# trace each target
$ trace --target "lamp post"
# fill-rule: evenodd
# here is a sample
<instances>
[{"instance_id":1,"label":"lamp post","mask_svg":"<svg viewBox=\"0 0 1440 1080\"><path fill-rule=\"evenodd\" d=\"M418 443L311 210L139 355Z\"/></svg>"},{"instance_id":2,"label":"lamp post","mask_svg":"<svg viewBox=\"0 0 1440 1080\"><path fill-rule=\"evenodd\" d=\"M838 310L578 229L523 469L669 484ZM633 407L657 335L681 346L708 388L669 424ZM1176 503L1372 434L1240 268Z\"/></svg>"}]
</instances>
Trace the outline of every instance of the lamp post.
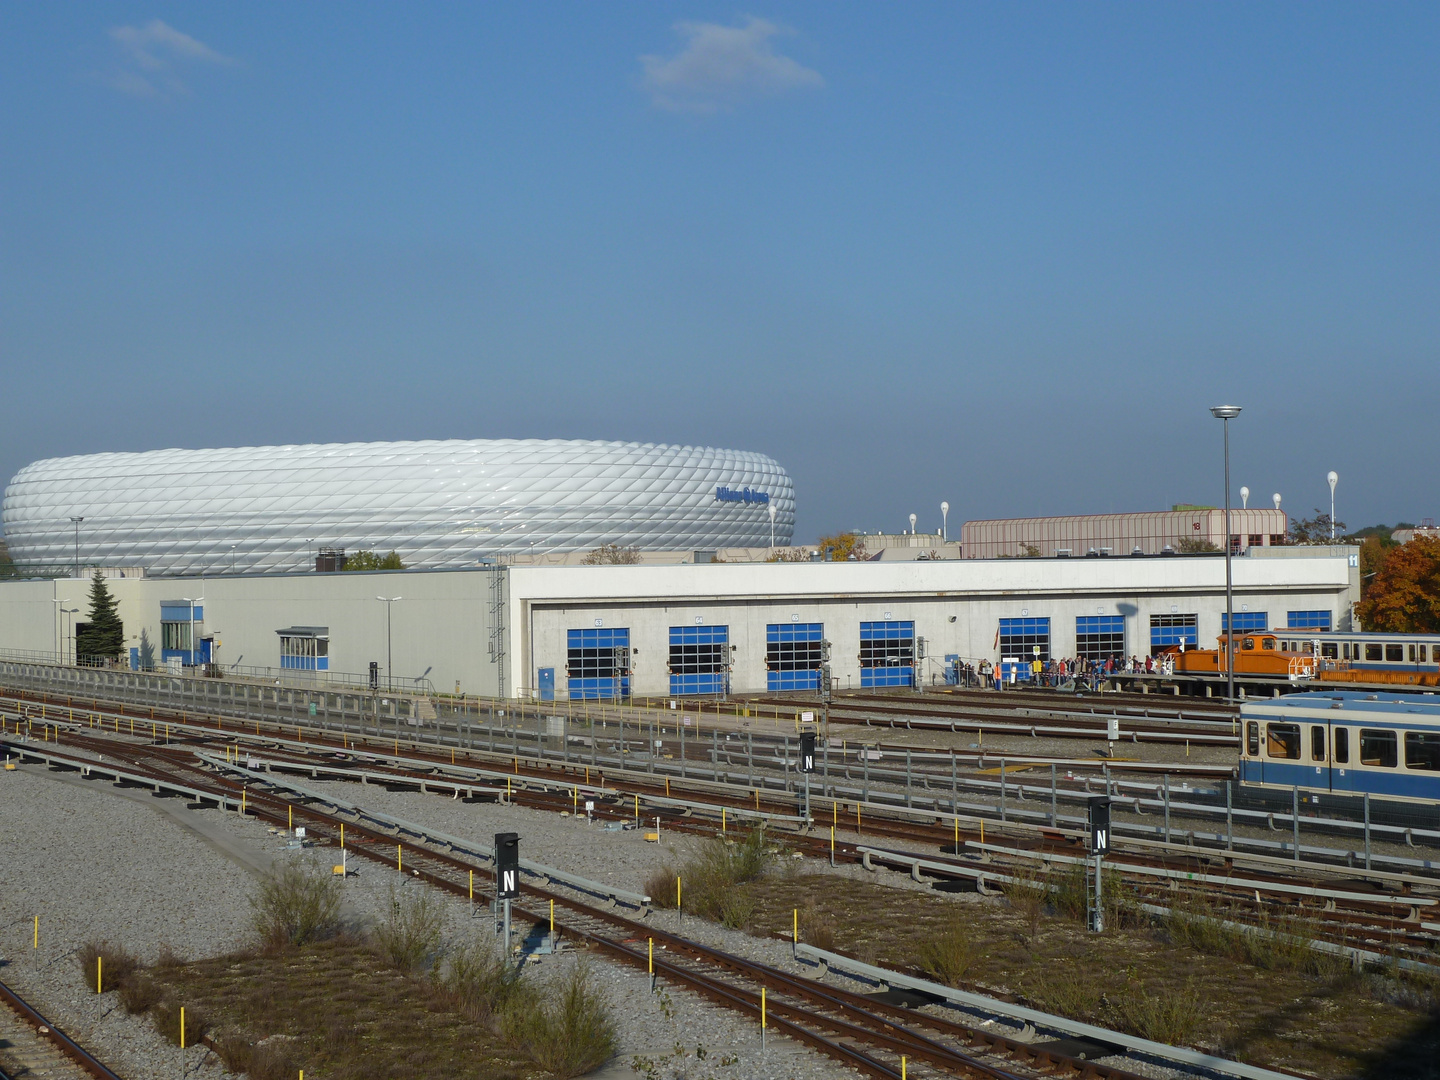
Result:
<instances>
[{"instance_id":1,"label":"lamp post","mask_svg":"<svg viewBox=\"0 0 1440 1080\"><path fill-rule=\"evenodd\" d=\"M61 659L63 664L64 656L64 643L72 641L72 631L75 624L73 618L64 618L78 613L82 609L76 608L66 608L62 606L60 610L64 621L61 645ZM72 660L75 666L78 666L78 641L72 645Z\"/></svg>"},{"instance_id":2,"label":"lamp post","mask_svg":"<svg viewBox=\"0 0 1440 1080\"><path fill-rule=\"evenodd\" d=\"M1330 490L1330 538L1333 544L1335 538L1335 491L1338 480L1338 476L1336 472L1332 470L1327 475L1327 479Z\"/></svg>"},{"instance_id":3,"label":"lamp post","mask_svg":"<svg viewBox=\"0 0 1440 1080\"><path fill-rule=\"evenodd\" d=\"M948 541L948 514L949 506L948 501L943 501L940 505L942 513L942 542Z\"/></svg>"},{"instance_id":4,"label":"lamp post","mask_svg":"<svg viewBox=\"0 0 1440 1080\"><path fill-rule=\"evenodd\" d=\"M915 536L916 530L917 515L913 513L909 514L910 534Z\"/></svg>"},{"instance_id":5,"label":"lamp post","mask_svg":"<svg viewBox=\"0 0 1440 1080\"><path fill-rule=\"evenodd\" d=\"M1242 486L1240 489L1240 493L1242 500L1242 509L1248 509L1248 499L1250 492L1249 486Z\"/></svg>"},{"instance_id":6,"label":"lamp post","mask_svg":"<svg viewBox=\"0 0 1440 1080\"><path fill-rule=\"evenodd\" d=\"M387 612L387 666L386 670L387 690L393 686L392 680L393 676L392 664L393 662L391 648L391 615L394 603L399 601L403 598L399 596L389 598L377 595L376 599L386 604Z\"/></svg>"},{"instance_id":7,"label":"lamp post","mask_svg":"<svg viewBox=\"0 0 1440 1080\"><path fill-rule=\"evenodd\" d=\"M1237 417L1242 410L1239 406L1223 405L1209 408L1213 417L1222 419L1224 428L1225 535L1226 601L1226 633L1225 637L1227 688L1227 700L1234 700L1233 658L1234 654L1233 584L1232 567L1233 546L1231 540L1231 511L1228 424L1230 419Z\"/></svg>"},{"instance_id":8,"label":"lamp post","mask_svg":"<svg viewBox=\"0 0 1440 1080\"><path fill-rule=\"evenodd\" d=\"M69 598L61 599L56 599L52 598L52 603L56 604L54 634L55 654L57 665L63 661L60 652L60 630L61 614L64 610L64 605L70 602Z\"/></svg>"},{"instance_id":9,"label":"lamp post","mask_svg":"<svg viewBox=\"0 0 1440 1080\"><path fill-rule=\"evenodd\" d=\"M189 598L181 597L189 604L190 614L189 625L190 629L189 642L190 666L195 667L195 605L204 601L204 596L196 598Z\"/></svg>"},{"instance_id":10,"label":"lamp post","mask_svg":"<svg viewBox=\"0 0 1440 1080\"><path fill-rule=\"evenodd\" d=\"M770 547L773 551L775 544L775 521L777 509L775 503L772 501L768 503L768 513L770 525Z\"/></svg>"},{"instance_id":11,"label":"lamp post","mask_svg":"<svg viewBox=\"0 0 1440 1080\"><path fill-rule=\"evenodd\" d=\"M79 526L84 520L84 516L70 516L70 520L74 526L74 534L75 538L74 542L75 558L74 575L78 580L79 574L78 535Z\"/></svg>"}]
</instances>

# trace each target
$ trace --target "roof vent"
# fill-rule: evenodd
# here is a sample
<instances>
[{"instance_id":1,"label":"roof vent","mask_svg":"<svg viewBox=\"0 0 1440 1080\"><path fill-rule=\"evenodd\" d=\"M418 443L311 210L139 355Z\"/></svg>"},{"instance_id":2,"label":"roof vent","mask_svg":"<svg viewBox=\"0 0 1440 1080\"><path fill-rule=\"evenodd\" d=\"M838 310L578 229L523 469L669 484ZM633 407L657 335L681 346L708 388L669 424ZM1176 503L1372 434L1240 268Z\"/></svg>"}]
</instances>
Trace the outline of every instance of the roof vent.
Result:
<instances>
[{"instance_id":1,"label":"roof vent","mask_svg":"<svg viewBox=\"0 0 1440 1080\"><path fill-rule=\"evenodd\" d=\"M1055 552L1055 557L1060 558L1067 558L1072 556L1073 552L1071 548L1057 548Z\"/></svg>"}]
</instances>

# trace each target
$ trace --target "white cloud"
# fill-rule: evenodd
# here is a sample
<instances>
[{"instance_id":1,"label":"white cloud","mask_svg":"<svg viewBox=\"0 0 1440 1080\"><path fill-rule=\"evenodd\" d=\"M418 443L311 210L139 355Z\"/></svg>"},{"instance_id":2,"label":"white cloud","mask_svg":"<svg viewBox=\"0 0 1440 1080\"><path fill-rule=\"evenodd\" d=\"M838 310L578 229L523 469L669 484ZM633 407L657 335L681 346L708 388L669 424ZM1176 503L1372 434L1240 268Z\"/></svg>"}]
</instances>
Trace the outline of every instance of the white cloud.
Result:
<instances>
[{"instance_id":1,"label":"white cloud","mask_svg":"<svg viewBox=\"0 0 1440 1080\"><path fill-rule=\"evenodd\" d=\"M199 63L230 67L236 62L157 18L142 26L119 26L111 29L110 36L120 51L120 63L105 79L111 87L133 96L162 97L188 93L188 88L175 72L177 63Z\"/></svg>"},{"instance_id":2,"label":"white cloud","mask_svg":"<svg viewBox=\"0 0 1440 1080\"><path fill-rule=\"evenodd\" d=\"M684 47L674 57L640 56L644 84L656 106L673 111L714 112L748 98L782 93L794 89L823 87L826 83L819 73L775 52L772 39L786 32L771 22L751 17L744 26L732 27L709 23L676 23L675 30L686 39Z\"/></svg>"}]
</instances>

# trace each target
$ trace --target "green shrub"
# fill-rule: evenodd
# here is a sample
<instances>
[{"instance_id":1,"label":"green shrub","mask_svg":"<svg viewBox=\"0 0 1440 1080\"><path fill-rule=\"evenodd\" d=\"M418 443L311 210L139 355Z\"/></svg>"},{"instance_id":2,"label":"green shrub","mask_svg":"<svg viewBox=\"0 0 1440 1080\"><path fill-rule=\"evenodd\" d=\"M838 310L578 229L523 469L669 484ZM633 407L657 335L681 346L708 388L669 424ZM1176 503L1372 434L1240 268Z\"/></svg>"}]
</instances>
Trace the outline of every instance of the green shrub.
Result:
<instances>
[{"instance_id":1,"label":"green shrub","mask_svg":"<svg viewBox=\"0 0 1440 1080\"><path fill-rule=\"evenodd\" d=\"M551 988L542 1000L533 990L511 996L500 1023L503 1033L512 1044L562 1080L592 1071L614 1055L618 1042L605 995L594 986L588 967L578 963L557 987Z\"/></svg>"},{"instance_id":2,"label":"green shrub","mask_svg":"<svg viewBox=\"0 0 1440 1080\"><path fill-rule=\"evenodd\" d=\"M338 880L332 875L322 876L308 872L295 862L263 878L258 892L251 898L253 927L265 946L301 945L333 936L338 931L341 894Z\"/></svg>"},{"instance_id":3,"label":"green shrub","mask_svg":"<svg viewBox=\"0 0 1440 1080\"><path fill-rule=\"evenodd\" d=\"M1180 988L1151 986L1133 981L1109 1003L1117 1026L1141 1037L1168 1044L1182 1044L1192 1041L1205 1018L1202 997L1191 979Z\"/></svg>"},{"instance_id":4,"label":"green shrub","mask_svg":"<svg viewBox=\"0 0 1440 1080\"><path fill-rule=\"evenodd\" d=\"M421 972L431 969L440 955L442 914L440 906L428 890L410 890L399 894L392 886L386 920L371 931L371 940L376 952L390 965L409 972Z\"/></svg>"},{"instance_id":5,"label":"green shrub","mask_svg":"<svg viewBox=\"0 0 1440 1080\"><path fill-rule=\"evenodd\" d=\"M101 992L111 992L119 989L128 981L134 978L139 967L139 960L122 948L112 945L107 941L97 941L91 940L81 945L76 953L87 988L96 987L98 974L101 985Z\"/></svg>"},{"instance_id":6,"label":"green shrub","mask_svg":"<svg viewBox=\"0 0 1440 1080\"><path fill-rule=\"evenodd\" d=\"M494 941L473 938L452 948L447 955L444 966L437 972L435 983L441 993L456 1010L478 1022L487 1022L504 1010L509 1000L519 993L518 968L506 961Z\"/></svg>"},{"instance_id":7,"label":"green shrub","mask_svg":"<svg viewBox=\"0 0 1440 1080\"><path fill-rule=\"evenodd\" d=\"M957 987L981 957L981 951L971 932L969 922L956 912L951 915L948 923L936 936L921 946L918 957L918 966L936 980L946 985Z\"/></svg>"}]
</instances>

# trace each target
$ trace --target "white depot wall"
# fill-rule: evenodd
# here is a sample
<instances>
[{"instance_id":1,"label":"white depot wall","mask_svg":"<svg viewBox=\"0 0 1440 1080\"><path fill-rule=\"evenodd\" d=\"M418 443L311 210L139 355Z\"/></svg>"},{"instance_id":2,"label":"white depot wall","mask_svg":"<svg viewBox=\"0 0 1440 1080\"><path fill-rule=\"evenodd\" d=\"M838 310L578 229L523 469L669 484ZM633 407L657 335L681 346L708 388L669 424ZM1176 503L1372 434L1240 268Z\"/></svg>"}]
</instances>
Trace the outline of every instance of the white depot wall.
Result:
<instances>
[{"instance_id":1,"label":"white depot wall","mask_svg":"<svg viewBox=\"0 0 1440 1080\"><path fill-rule=\"evenodd\" d=\"M667 662L670 627L725 624L733 650L732 689L739 692L765 689L766 626L791 622L821 622L832 645L832 667L840 687L859 686L860 622L909 619L927 643L926 681L951 654L971 660L998 658L996 638L1000 618L1049 617L1053 656L1074 656L1077 617L1096 614L1125 616L1126 652L1143 656L1150 648L1150 615L1195 613L1201 647L1214 647L1225 605L1223 558L1151 558L984 560L913 563L714 564L706 565L513 568L510 573L512 647L511 688L536 687L540 668L555 668L557 690L564 688L568 629L628 627L634 665L632 691L646 696L669 693ZM1288 610L1330 610L1337 623L1348 613L1353 581L1346 553L1327 549L1313 558L1234 559L1235 611L1266 611L1270 624L1284 626Z\"/></svg>"},{"instance_id":2,"label":"white depot wall","mask_svg":"<svg viewBox=\"0 0 1440 1080\"><path fill-rule=\"evenodd\" d=\"M107 580L124 624L126 651L148 641L158 662L161 650L161 604L204 596L202 632L219 640L213 659L224 669L280 668L279 631L292 626L324 626L330 633L330 672L365 675L372 660L387 669L386 605L375 598L380 595L402 597L393 607L393 624L388 643L396 679L427 678L438 691L493 695L499 687L499 669L489 658L490 570L121 579ZM88 609L89 581L65 580L0 583L0 651L53 654L56 624L54 598L78 598L82 622ZM73 646L66 643L63 653L73 657Z\"/></svg>"}]
</instances>

